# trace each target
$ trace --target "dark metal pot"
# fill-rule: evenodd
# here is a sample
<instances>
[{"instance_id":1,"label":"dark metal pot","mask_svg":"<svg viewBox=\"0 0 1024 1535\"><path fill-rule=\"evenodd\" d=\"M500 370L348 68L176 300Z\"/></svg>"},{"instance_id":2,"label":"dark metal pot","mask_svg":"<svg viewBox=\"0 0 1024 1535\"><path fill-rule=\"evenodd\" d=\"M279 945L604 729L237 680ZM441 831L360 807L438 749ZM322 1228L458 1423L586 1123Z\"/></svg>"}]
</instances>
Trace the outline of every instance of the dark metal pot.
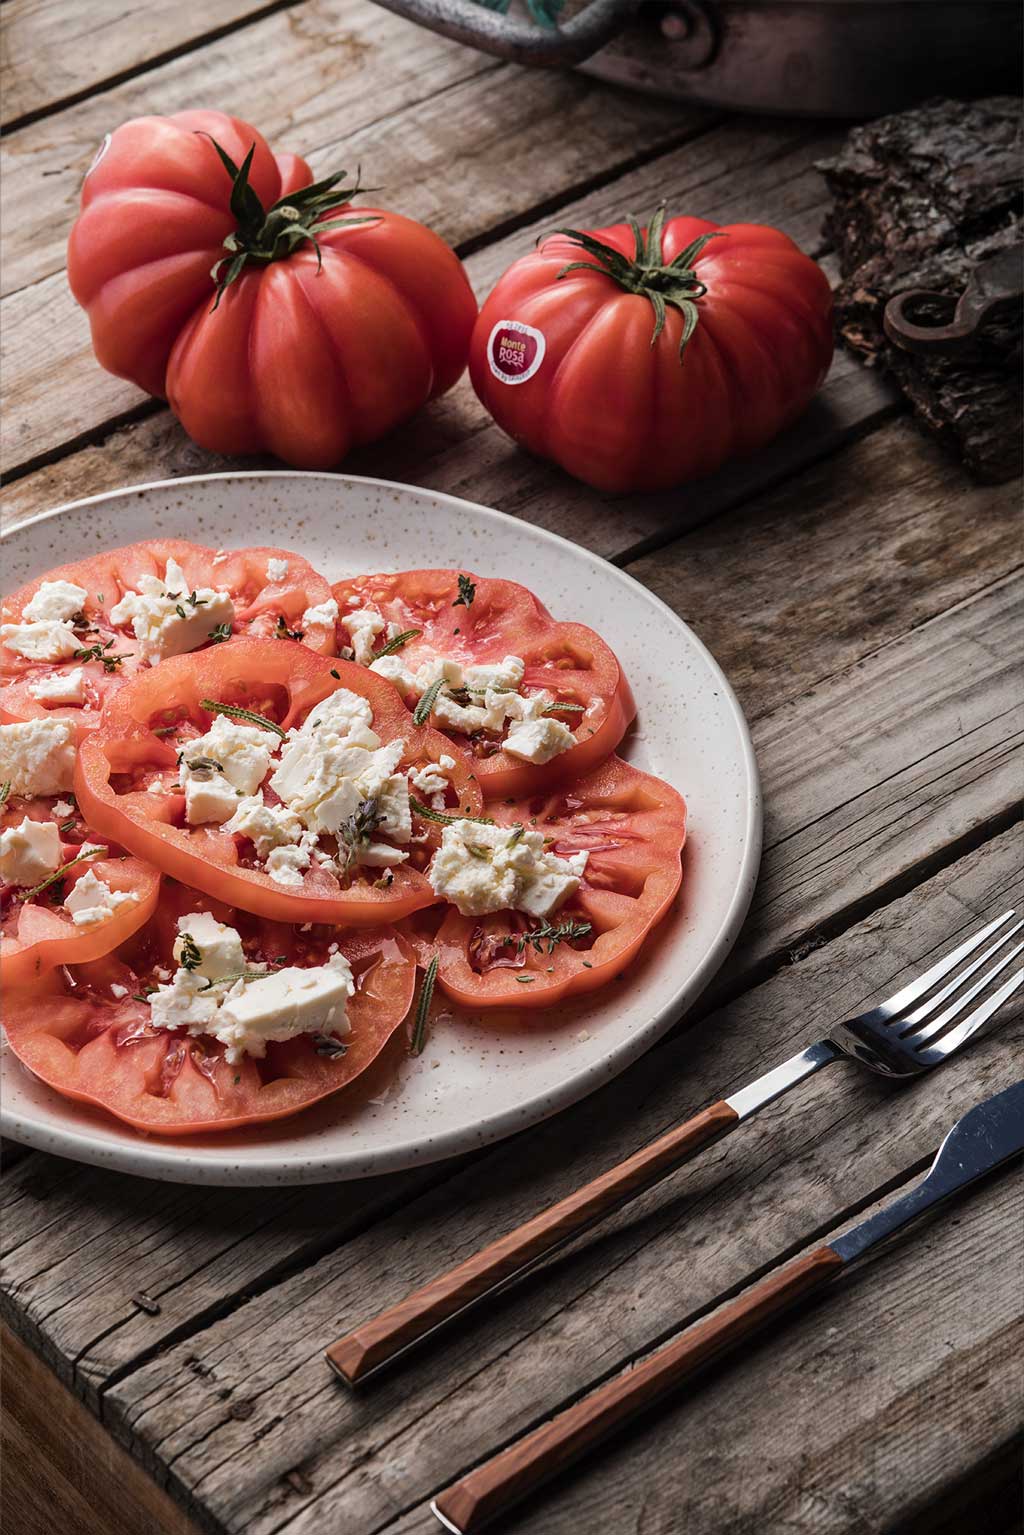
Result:
<instances>
[{"instance_id":1,"label":"dark metal pot","mask_svg":"<svg viewBox=\"0 0 1024 1535\"><path fill-rule=\"evenodd\" d=\"M490 10L473 0L377 0L388 9L444 35L517 63L546 67L581 65L587 73L653 93L737 110L842 117L866 117L899 110L934 95L968 97L1020 90L1021 7L1018 0L593 0L556 29Z\"/></svg>"}]
</instances>

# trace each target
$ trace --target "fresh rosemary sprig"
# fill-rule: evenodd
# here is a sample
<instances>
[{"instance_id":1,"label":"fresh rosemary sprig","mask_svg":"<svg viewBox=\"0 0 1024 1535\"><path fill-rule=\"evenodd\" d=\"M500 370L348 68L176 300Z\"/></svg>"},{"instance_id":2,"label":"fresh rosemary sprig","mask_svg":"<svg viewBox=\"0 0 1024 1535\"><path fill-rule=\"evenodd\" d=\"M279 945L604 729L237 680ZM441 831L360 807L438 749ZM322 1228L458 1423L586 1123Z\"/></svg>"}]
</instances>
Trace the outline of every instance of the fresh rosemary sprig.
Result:
<instances>
[{"instance_id":1,"label":"fresh rosemary sprig","mask_svg":"<svg viewBox=\"0 0 1024 1535\"><path fill-rule=\"evenodd\" d=\"M426 1038L426 1028L436 980L439 962L438 956L434 955L426 969L418 1003L410 1041L409 1052L412 1056L419 1056L424 1049Z\"/></svg>"},{"instance_id":2,"label":"fresh rosemary sprig","mask_svg":"<svg viewBox=\"0 0 1024 1535\"><path fill-rule=\"evenodd\" d=\"M460 573L458 577L458 585L459 597L453 602L452 607L464 606L468 609L474 601L476 590L475 585L468 575Z\"/></svg>"},{"instance_id":3,"label":"fresh rosemary sprig","mask_svg":"<svg viewBox=\"0 0 1024 1535\"><path fill-rule=\"evenodd\" d=\"M467 820L483 824L493 824L493 818L483 816L451 815L434 810L421 802L411 795L409 802L412 811L422 819L442 825L451 826L463 820Z\"/></svg>"},{"instance_id":4,"label":"fresh rosemary sprig","mask_svg":"<svg viewBox=\"0 0 1024 1535\"><path fill-rule=\"evenodd\" d=\"M0 808L6 803L11 791L11 781L9 780L0 784Z\"/></svg>"},{"instance_id":5,"label":"fresh rosemary sprig","mask_svg":"<svg viewBox=\"0 0 1024 1535\"><path fill-rule=\"evenodd\" d=\"M209 699L201 699L200 707L210 712L225 714L230 718L244 721L269 730L284 740L286 733L284 729L264 715L242 707Z\"/></svg>"},{"instance_id":6,"label":"fresh rosemary sprig","mask_svg":"<svg viewBox=\"0 0 1024 1535\"><path fill-rule=\"evenodd\" d=\"M266 978L269 972L265 970L247 970L242 972L231 973L213 978L208 979L202 990L206 991L215 986L232 985L239 980L248 982ZM193 966L185 966L183 961L183 968L196 968Z\"/></svg>"},{"instance_id":7,"label":"fresh rosemary sprig","mask_svg":"<svg viewBox=\"0 0 1024 1535\"><path fill-rule=\"evenodd\" d=\"M413 712L413 723L417 726L423 725L429 717L439 693L444 684L444 677L434 681L422 695Z\"/></svg>"},{"instance_id":8,"label":"fresh rosemary sprig","mask_svg":"<svg viewBox=\"0 0 1024 1535\"><path fill-rule=\"evenodd\" d=\"M555 702L546 706L544 710L544 714L550 714L558 712L585 712L585 706L571 703L561 702Z\"/></svg>"},{"instance_id":9,"label":"fresh rosemary sprig","mask_svg":"<svg viewBox=\"0 0 1024 1535\"><path fill-rule=\"evenodd\" d=\"M55 870L36 886L20 894L20 901L26 902L32 899L61 879L71 869L86 860L106 855L108 851L107 846L94 846Z\"/></svg>"},{"instance_id":10,"label":"fresh rosemary sprig","mask_svg":"<svg viewBox=\"0 0 1024 1535\"><path fill-rule=\"evenodd\" d=\"M398 634L378 650L373 653L374 660L393 654L405 646L408 642L417 637L423 632L419 629L409 629Z\"/></svg>"}]
</instances>

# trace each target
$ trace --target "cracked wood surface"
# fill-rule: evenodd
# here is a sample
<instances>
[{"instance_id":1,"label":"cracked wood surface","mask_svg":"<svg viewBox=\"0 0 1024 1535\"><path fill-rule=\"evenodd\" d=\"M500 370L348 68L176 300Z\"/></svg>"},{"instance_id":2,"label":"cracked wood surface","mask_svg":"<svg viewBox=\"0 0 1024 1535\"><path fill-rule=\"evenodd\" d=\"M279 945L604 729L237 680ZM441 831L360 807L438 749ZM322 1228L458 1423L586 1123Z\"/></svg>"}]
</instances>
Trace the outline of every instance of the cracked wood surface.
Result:
<instances>
[{"instance_id":1,"label":"cracked wood surface","mask_svg":"<svg viewBox=\"0 0 1024 1535\"><path fill-rule=\"evenodd\" d=\"M606 498L518 451L486 418L465 381L391 440L357 454L343 467L445 489L555 529L623 565L691 622L733 679L752 726L766 794L765 859L752 913L729 964L686 1023L600 1094L512 1141L456 1162L335 1188L257 1191L159 1187L6 1146L0 1314L80 1399L90 1421L199 1527L223 1535L413 1534L435 1528L425 1500L468 1466L917 1174L956 1112L1019 1073L1022 1008L993 1037L911 1090L897 1093L845 1067L817 1079L545 1266L545 1270L360 1397L349 1396L323 1365L321 1348L362 1317L822 1032L835 1016L884 993L1021 886L1015 831L1022 720L1019 488L979 489L909 424L889 387L841 353L819 398L802 422L756 459L668 495ZM754 217L781 225L836 273L819 232L828 201L813 163L841 142L833 127L731 119L625 94L579 76L525 73L421 32L358 0L225 4L213 18L185 2L143 31L128 0L114 53L99 46L113 8L97 0L97 46L66 51L48 76L59 0L8 0L5 115L37 117L6 137L3 302L6 398L4 522L122 484L229 466L189 444L165 409L97 369L61 269L79 179L102 132L136 112L223 103L325 170L357 157L391 203L431 222L462 251L478 293L552 224L595 225L667 201L719 220ZM1022 1405L1013 1367L1020 1308L1020 1181L1010 1173L604 1452L509 1521L525 1532L787 1532L964 1530L1012 1484ZM929 1329L907 1327L915 1305L927 1307Z\"/></svg>"}]
</instances>

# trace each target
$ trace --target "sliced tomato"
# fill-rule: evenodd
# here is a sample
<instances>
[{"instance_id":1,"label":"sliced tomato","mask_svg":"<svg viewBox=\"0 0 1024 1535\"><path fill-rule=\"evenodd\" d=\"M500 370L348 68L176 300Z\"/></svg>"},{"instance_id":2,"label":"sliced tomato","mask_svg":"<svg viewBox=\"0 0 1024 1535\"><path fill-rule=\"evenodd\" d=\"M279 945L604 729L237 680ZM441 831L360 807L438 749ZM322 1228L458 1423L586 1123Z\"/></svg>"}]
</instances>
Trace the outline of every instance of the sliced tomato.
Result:
<instances>
[{"instance_id":1,"label":"sliced tomato","mask_svg":"<svg viewBox=\"0 0 1024 1535\"><path fill-rule=\"evenodd\" d=\"M97 727L104 702L142 666L132 629L112 625L109 614L127 592L137 590L142 575L164 576L169 558L176 560L187 578L189 593L205 586L230 593L235 607L233 635L270 638L301 637L303 643L321 654L334 654L334 625L326 619L303 625L303 613L330 600L330 586L303 557L281 548L261 547L223 552L178 539L154 539L53 569L22 587L4 602L4 622L20 623L23 610L43 582L63 579L85 589L88 595L82 606L82 622L73 624L85 657L58 663L32 662L5 647L0 650L4 685L0 692L0 720L11 722L42 716L73 718L82 733ZM84 704L49 706L32 696L31 685L43 677L83 668ZM287 563L287 573L278 580L267 574L271 559Z\"/></svg>"},{"instance_id":2,"label":"sliced tomato","mask_svg":"<svg viewBox=\"0 0 1024 1535\"><path fill-rule=\"evenodd\" d=\"M399 766L402 771L436 762L446 753L454 758L446 810L471 816L481 813L482 795L471 763L430 727L416 727L391 684L354 663L324 659L298 643L240 640L169 660L127 682L108 705L101 730L91 733L79 749L75 777L79 800L90 824L176 879L239 908L281 921L310 921L361 926L396 920L437 900L424 872L443 831L441 821L414 812L414 838L407 862L389 870L358 868L344 886L333 873L314 865L295 888L275 882L260 867L247 840L219 829L185 825L185 801L181 791L150 792L149 785L174 779L178 755L188 740L208 731L214 713L201 705L204 699L239 706L268 718L284 730L302 724L314 707L340 688L367 698L373 713L373 728L385 743L401 738L406 743Z\"/></svg>"},{"instance_id":3,"label":"sliced tomato","mask_svg":"<svg viewBox=\"0 0 1024 1535\"><path fill-rule=\"evenodd\" d=\"M501 749L500 738L443 732L472 757L486 798L525 794L590 770L616 749L636 711L631 691L614 654L596 632L582 624L556 621L528 589L512 581L468 575L455 570L416 570L393 574L360 576L336 583L332 589L342 615L360 608L372 609L404 631L421 631L401 648L401 657L411 672L425 661L441 655L469 665L500 661L507 655L518 655L526 664L521 692L528 695L547 689L556 702L573 706L560 716L573 733L577 744L543 765L524 762ZM470 604L460 602L460 574L473 588ZM336 639L339 650L351 642L340 617Z\"/></svg>"},{"instance_id":4,"label":"sliced tomato","mask_svg":"<svg viewBox=\"0 0 1024 1535\"><path fill-rule=\"evenodd\" d=\"M563 857L585 850L590 854L578 892L544 923L516 911L469 919L450 906L433 937L429 929L436 914L429 912L413 921L421 964L439 955L438 979L448 995L472 1008L491 1007L539 1008L605 985L634 958L653 926L664 916L679 887L687 811L682 797L666 783L613 757L595 771L572 785L509 803L491 803L488 808L502 825L522 824L543 831L553 853Z\"/></svg>"},{"instance_id":5,"label":"sliced tomato","mask_svg":"<svg viewBox=\"0 0 1024 1535\"><path fill-rule=\"evenodd\" d=\"M139 860L118 855L123 850L108 844L110 856L76 864L63 877L33 896L18 887L6 886L0 889L0 978L5 988L25 986L59 965L85 963L107 954L149 920L156 906L160 883L160 873ZM136 897L103 922L88 926L76 926L62 899L89 869L112 890ZM3 805L2 826L18 825L27 816L30 820L53 821L53 799L27 799L11 796ZM99 842L76 814L61 822L61 865L68 865L80 855L84 842Z\"/></svg>"},{"instance_id":6,"label":"sliced tomato","mask_svg":"<svg viewBox=\"0 0 1024 1535\"><path fill-rule=\"evenodd\" d=\"M406 1018L414 995L416 965L412 947L393 929L385 927L339 937L330 929L299 930L247 916L168 884L158 916L119 949L90 965L73 965L44 979L39 987L7 991L4 1022L13 1052L30 1071L64 1096L95 1105L143 1131L171 1136L225 1130L290 1116L354 1081L379 1055ZM306 1034L284 1043L268 1043L265 1058L227 1062L223 1045L210 1037L152 1028L149 1005L142 998L174 964L171 950L178 914L204 908L240 931L248 960L305 967L324 964L332 945L349 960L357 987L346 1008L350 1029L342 1038L342 1047Z\"/></svg>"}]
</instances>

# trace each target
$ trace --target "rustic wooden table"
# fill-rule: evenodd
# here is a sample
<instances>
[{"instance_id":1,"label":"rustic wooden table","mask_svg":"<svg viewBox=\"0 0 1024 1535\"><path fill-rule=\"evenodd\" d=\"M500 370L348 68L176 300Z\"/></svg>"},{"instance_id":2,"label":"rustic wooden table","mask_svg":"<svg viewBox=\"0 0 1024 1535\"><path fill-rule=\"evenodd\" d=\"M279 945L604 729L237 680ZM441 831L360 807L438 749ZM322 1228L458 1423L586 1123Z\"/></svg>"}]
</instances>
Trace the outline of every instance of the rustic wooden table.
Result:
<instances>
[{"instance_id":1,"label":"rustic wooden table","mask_svg":"<svg viewBox=\"0 0 1024 1535\"><path fill-rule=\"evenodd\" d=\"M484 416L466 382L399 435L346 466L449 490L561 532L626 568L685 616L731 675L754 730L767 806L764 868L748 927L713 991L680 1028L622 1078L552 1122L460 1162L349 1186L243 1192L155 1186L12 1147L4 1216L8 1505L12 1531L393 1535L432 1530L429 1496L482 1456L917 1175L955 1114L1019 1073L1022 1017L913 1089L894 1092L851 1072L811 1083L446 1339L355 1399L325 1367L321 1350L345 1328L823 1031L833 1017L882 994L976 916L1006 907L1020 875L1013 831L1021 733L1019 487L979 488L918 432L885 384L843 354L806 420L757 460L670 496L606 499L519 453ZM324 170L358 161L389 203L433 224L464 256L479 293L551 223L598 223L655 205L777 223L830 267L820 234L826 198L815 166L843 137L833 126L736 119L620 93L576 75L529 74L419 32L364 0L187 0L155 9L136 0L10 0L4 7L4 288L6 520L123 484L224 467L189 443L165 409L99 370L64 276L64 246L82 175L103 133L128 117L200 104L229 107ZM841 1532L1012 1529L1020 1420L1021 1180L1003 1177L552 1488L512 1522L522 1532Z\"/></svg>"}]
</instances>

